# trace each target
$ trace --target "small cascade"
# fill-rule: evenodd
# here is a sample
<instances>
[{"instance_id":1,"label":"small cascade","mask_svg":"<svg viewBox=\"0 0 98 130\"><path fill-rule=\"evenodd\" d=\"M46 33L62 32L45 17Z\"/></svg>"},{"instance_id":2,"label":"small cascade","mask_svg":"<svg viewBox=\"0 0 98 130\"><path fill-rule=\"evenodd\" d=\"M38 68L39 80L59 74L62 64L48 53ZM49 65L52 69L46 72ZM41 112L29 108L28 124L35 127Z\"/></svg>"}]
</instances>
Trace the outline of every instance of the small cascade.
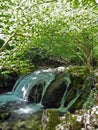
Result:
<instances>
[{"instance_id":1,"label":"small cascade","mask_svg":"<svg viewBox=\"0 0 98 130\"><path fill-rule=\"evenodd\" d=\"M16 82L13 88L12 92L14 92L19 83L21 82L26 75L25 74L21 76Z\"/></svg>"},{"instance_id":2,"label":"small cascade","mask_svg":"<svg viewBox=\"0 0 98 130\"><path fill-rule=\"evenodd\" d=\"M24 99L25 100L27 100L29 92L33 86L34 86L39 82L45 82L46 86L45 84L46 87L45 88L46 89L50 83L54 78L54 74L53 74L50 72L46 72L42 70L40 71L36 71L28 75L23 77L22 79L21 77L21 81L20 79L18 84L17 82L13 90L14 95L18 95L17 96ZM44 88L42 89L45 91ZM44 96L44 91L43 94Z\"/></svg>"},{"instance_id":3,"label":"small cascade","mask_svg":"<svg viewBox=\"0 0 98 130\"><path fill-rule=\"evenodd\" d=\"M36 83L37 77L40 73L40 71L35 71L37 72L34 72L30 74L23 77L20 77L20 78L16 83L13 89L13 94L19 97L20 98L24 98L22 99L27 100L27 94L31 86L32 88Z\"/></svg>"},{"instance_id":4,"label":"small cascade","mask_svg":"<svg viewBox=\"0 0 98 130\"><path fill-rule=\"evenodd\" d=\"M42 101L42 100L46 92L46 91L50 84L54 79L54 75L52 75L50 80L47 81L45 86L44 87L42 93L42 95L40 103L41 105Z\"/></svg>"},{"instance_id":5,"label":"small cascade","mask_svg":"<svg viewBox=\"0 0 98 130\"><path fill-rule=\"evenodd\" d=\"M0 105L7 104L5 103L11 102L18 101L16 100L28 101L28 97L30 92L33 87L39 83L40 83L44 84L41 86L43 87L42 90L43 90L42 92L42 96L40 100L40 104L41 102L41 101L44 95L47 88L52 81L55 77L55 75L52 71L52 69L50 70L49 68L48 70L44 70L36 71L27 75L24 75L19 78L13 88L12 92L9 93L9 92L0 96ZM37 93L37 88L36 91Z\"/></svg>"},{"instance_id":6,"label":"small cascade","mask_svg":"<svg viewBox=\"0 0 98 130\"><path fill-rule=\"evenodd\" d=\"M60 104L60 108L63 108L64 106L65 101L67 97L69 88L70 86L71 81L69 75L70 74L66 74L64 78L65 78L66 84L67 86L62 98Z\"/></svg>"},{"instance_id":7,"label":"small cascade","mask_svg":"<svg viewBox=\"0 0 98 130\"><path fill-rule=\"evenodd\" d=\"M66 106L65 108L63 103L57 110L63 112L67 112L76 101L80 96L82 92L81 92L78 90L76 94L76 97L71 100L68 104L67 107Z\"/></svg>"},{"instance_id":8,"label":"small cascade","mask_svg":"<svg viewBox=\"0 0 98 130\"><path fill-rule=\"evenodd\" d=\"M2 95L0 95L0 106L2 106L6 104L12 103L14 102L15 105L11 105L16 107L17 105L15 104L18 100L19 105L23 103L25 104L26 102L26 105L21 105L19 111L15 110L18 112L22 113L22 111L27 112L34 112L40 110L44 108L54 108L59 111L64 112L68 111L69 109L73 107L73 105L81 95L81 91L78 90L78 87L75 88L72 86L73 82L71 82L69 74L65 72L67 72L64 67L60 67L53 69L41 70L33 72L27 75L24 75L19 78L13 88L12 92L9 92Z\"/></svg>"}]
</instances>

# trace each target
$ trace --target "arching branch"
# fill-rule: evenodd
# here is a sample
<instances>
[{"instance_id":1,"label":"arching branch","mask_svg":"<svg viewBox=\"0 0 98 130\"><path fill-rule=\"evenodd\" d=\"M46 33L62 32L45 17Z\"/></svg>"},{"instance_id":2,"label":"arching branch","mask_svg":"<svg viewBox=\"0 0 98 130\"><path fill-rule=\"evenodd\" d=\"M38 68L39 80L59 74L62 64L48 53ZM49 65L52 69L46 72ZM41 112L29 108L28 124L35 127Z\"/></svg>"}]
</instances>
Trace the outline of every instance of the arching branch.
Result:
<instances>
[{"instance_id":1,"label":"arching branch","mask_svg":"<svg viewBox=\"0 0 98 130\"><path fill-rule=\"evenodd\" d=\"M17 34L15 33L13 33L9 38L3 45L0 49L0 52L2 52L5 47L6 47L10 40L11 42L12 38Z\"/></svg>"}]
</instances>

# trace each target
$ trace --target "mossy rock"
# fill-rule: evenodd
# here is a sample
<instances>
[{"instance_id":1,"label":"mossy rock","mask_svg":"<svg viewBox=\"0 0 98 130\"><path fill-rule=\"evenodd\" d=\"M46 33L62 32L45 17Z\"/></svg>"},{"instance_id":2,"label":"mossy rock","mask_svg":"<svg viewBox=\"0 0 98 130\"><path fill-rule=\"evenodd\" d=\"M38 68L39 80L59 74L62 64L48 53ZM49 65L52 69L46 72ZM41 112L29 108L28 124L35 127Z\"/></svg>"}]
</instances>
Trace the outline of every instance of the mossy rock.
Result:
<instances>
[{"instance_id":1,"label":"mossy rock","mask_svg":"<svg viewBox=\"0 0 98 130\"><path fill-rule=\"evenodd\" d=\"M6 70L0 70L0 94L3 93L10 91L11 91L15 83L18 78L18 74L14 71Z\"/></svg>"},{"instance_id":2,"label":"mossy rock","mask_svg":"<svg viewBox=\"0 0 98 130\"><path fill-rule=\"evenodd\" d=\"M28 119L28 117L24 119L14 118L16 119L6 121L0 122L0 127L2 127L2 130L38 130L39 128L40 125L41 127L41 121L42 113L38 113L34 114L34 112Z\"/></svg>"},{"instance_id":3,"label":"mossy rock","mask_svg":"<svg viewBox=\"0 0 98 130\"><path fill-rule=\"evenodd\" d=\"M8 119L10 115L10 113L8 112L3 112L1 113L0 111L0 121L2 121L2 122Z\"/></svg>"},{"instance_id":4,"label":"mossy rock","mask_svg":"<svg viewBox=\"0 0 98 130\"><path fill-rule=\"evenodd\" d=\"M58 112L53 109L48 109L44 111L42 117L42 121L41 119L42 122L42 126L41 124L40 130L55 130L56 126L60 123L59 115Z\"/></svg>"},{"instance_id":5,"label":"mossy rock","mask_svg":"<svg viewBox=\"0 0 98 130\"><path fill-rule=\"evenodd\" d=\"M42 103L46 108L56 108L60 106L60 102L64 93L66 89L67 85L65 78L66 74L64 73L61 73L57 74L55 78L49 86L43 98Z\"/></svg>"},{"instance_id":6,"label":"mossy rock","mask_svg":"<svg viewBox=\"0 0 98 130\"><path fill-rule=\"evenodd\" d=\"M98 70L97 68L94 72L95 76L95 86L98 91Z\"/></svg>"},{"instance_id":7,"label":"mossy rock","mask_svg":"<svg viewBox=\"0 0 98 130\"><path fill-rule=\"evenodd\" d=\"M62 130L62 129L65 130L80 130L81 128L81 123L80 123L77 121L75 116L74 116L69 112L67 112L63 117L63 119L60 124L56 126L56 130L59 130L57 129Z\"/></svg>"},{"instance_id":8,"label":"mossy rock","mask_svg":"<svg viewBox=\"0 0 98 130\"><path fill-rule=\"evenodd\" d=\"M86 130L97 130L98 126L98 105L95 106L88 110L89 109L85 109L77 110L76 113L72 114L69 112L68 112L59 119L61 119L61 123L60 124L56 126L56 130L83 130L81 129Z\"/></svg>"},{"instance_id":9,"label":"mossy rock","mask_svg":"<svg viewBox=\"0 0 98 130\"><path fill-rule=\"evenodd\" d=\"M77 93L80 93L80 95L78 99L76 101L70 108L69 110L72 112L73 112L77 109L79 109L83 107L83 105L86 101L91 91L91 90L94 86L94 74L92 73L93 74L88 73L88 69L84 66L72 66L68 67L66 71L69 73L71 81L70 87L67 98L66 97L65 106L66 107L70 101L76 97Z\"/></svg>"},{"instance_id":10,"label":"mossy rock","mask_svg":"<svg viewBox=\"0 0 98 130\"><path fill-rule=\"evenodd\" d=\"M89 72L87 68L88 67L82 66L69 66L66 70L70 75L72 79L75 78L77 82L77 79L79 83L79 79L83 79L82 80L86 78L88 76L88 72ZM82 81L81 80L81 82L82 82Z\"/></svg>"},{"instance_id":11,"label":"mossy rock","mask_svg":"<svg viewBox=\"0 0 98 130\"><path fill-rule=\"evenodd\" d=\"M74 116L69 112L68 111L65 115L65 119L64 122L66 123L66 127L68 127L71 129L69 130L79 130L81 128L81 124L77 121L75 116ZM68 125L69 125L70 126L68 126Z\"/></svg>"}]
</instances>

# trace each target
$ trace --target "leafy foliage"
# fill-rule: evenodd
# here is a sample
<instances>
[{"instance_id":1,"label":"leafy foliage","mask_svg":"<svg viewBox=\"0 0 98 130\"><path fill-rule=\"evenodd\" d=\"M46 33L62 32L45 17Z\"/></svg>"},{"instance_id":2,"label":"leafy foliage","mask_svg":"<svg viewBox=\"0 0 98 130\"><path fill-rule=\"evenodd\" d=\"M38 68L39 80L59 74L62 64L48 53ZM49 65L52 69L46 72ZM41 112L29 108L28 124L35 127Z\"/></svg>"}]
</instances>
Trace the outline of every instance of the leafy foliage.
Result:
<instances>
[{"instance_id":1,"label":"leafy foliage","mask_svg":"<svg viewBox=\"0 0 98 130\"><path fill-rule=\"evenodd\" d=\"M46 50L45 55L42 53L40 54L41 51L37 52L33 52L30 54L30 58L31 57L36 53L42 57L47 56L53 56L58 58L63 57L61 58L66 59L77 63L78 60L80 64L86 64L91 72L92 68L94 59L97 60L98 52L98 47L97 42L98 30L97 32L98 26L97 12L98 6L97 8L97 3L91 0L77 0L79 1L73 0L74 1L68 0L48 0L44 1L34 0L36 1L28 0L4 0L6 1L1 0L0 3L0 59L0 64L1 68L6 66L14 69L20 73L25 73L33 69L34 69L34 67L29 60L29 58L25 60L25 54L33 47L38 48L42 50ZM6 41L2 43L1 44L2 40Z\"/></svg>"}]
</instances>

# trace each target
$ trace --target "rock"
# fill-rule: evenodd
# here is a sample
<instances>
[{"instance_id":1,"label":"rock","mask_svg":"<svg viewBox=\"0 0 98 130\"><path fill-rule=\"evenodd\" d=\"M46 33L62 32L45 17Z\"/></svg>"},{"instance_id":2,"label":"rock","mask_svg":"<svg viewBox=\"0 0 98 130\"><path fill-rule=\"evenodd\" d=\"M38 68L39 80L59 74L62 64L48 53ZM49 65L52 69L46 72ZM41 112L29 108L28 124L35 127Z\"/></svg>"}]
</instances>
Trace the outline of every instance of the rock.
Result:
<instances>
[{"instance_id":1,"label":"rock","mask_svg":"<svg viewBox=\"0 0 98 130\"><path fill-rule=\"evenodd\" d=\"M76 119L77 118L70 113L68 111L64 116L63 121L61 117L61 123L58 125L57 125L55 130L80 130L81 126L81 122L80 124Z\"/></svg>"},{"instance_id":2,"label":"rock","mask_svg":"<svg viewBox=\"0 0 98 130\"><path fill-rule=\"evenodd\" d=\"M52 83L51 83L46 92L43 98L42 103L46 108L55 108L60 107L62 98L67 88L67 81L65 80L66 74L70 74L69 75L71 82L69 86L65 96L64 99L65 100L64 107L67 107L70 103L70 107L68 107L68 110L71 112L75 112L76 109L81 109L89 96L91 91L95 84L94 85L95 79L95 77L93 73L89 74L88 71L88 69L84 66L70 66L66 68L63 67L54 69L54 72L56 72L56 77ZM77 96L78 95L80 96Z\"/></svg>"},{"instance_id":3,"label":"rock","mask_svg":"<svg viewBox=\"0 0 98 130\"><path fill-rule=\"evenodd\" d=\"M41 99L43 87L44 86L44 82L38 82L36 85L31 88L28 98L28 101L34 103L32 102L36 103L39 103Z\"/></svg>"},{"instance_id":4,"label":"rock","mask_svg":"<svg viewBox=\"0 0 98 130\"><path fill-rule=\"evenodd\" d=\"M88 110L84 109L82 109L78 111L76 112L78 113L72 114L68 112L62 117L59 119L61 119L61 123L60 124L56 126L56 130L97 130L98 126L98 106L96 106L92 107L92 108Z\"/></svg>"},{"instance_id":5,"label":"rock","mask_svg":"<svg viewBox=\"0 0 98 130\"><path fill-rule=\"evenodd\" d=\"M29 117L24 119L18 118L13 119L13 120L9 121L5 122L7 121L1 122L0 121L0 126L2 129L3 130L39 130L39 128L41 125L41 115L43 114L39 113L35 113L37 114L34 114L30 116Z\"/></svg>"},{"instance_id":6,"label":"rock","mask_svg":"<svg viewBox=\"0 0 98 130\"><path fill-rule=\"evenodd\" d=\"M45 107L49 108L58 107L60 106L60 102L65 91L67 86L66 83L65 78L64 80L65 76L65 73L59 73L54 80L50 85L47 90L43 98L42 103Z\"/></svg>"},{"instance_id":7,"label":"rock","mask_svg":"<svg viewBox=\"0 0 98 130\"><path fill-rule=\"evenodd\" d=\"M0 94L3 93L10 91L11 91L18 77L17 73L13 71L5 70L0 70Z\"/></svg>"},{"instance_id":8,"label":"rock","mask_svg":"<svg viewBox=\"0 0 98 130\"><path fill-rule=\"evenodd\" d=\"M1 112L0 110L0 121L4 121L8 120L10 116L10 112L4 112L6 111Z\"/></svg>"},{"instance_id":9,"label":"rock","mask_svg":"<svg viewBox=\"0 0 98 130\"><path fill-rule=\"evenodd\" d=\"M41 129L39 130L55 130L56 124L57 126L60 122L59 115L54 109L48 109L44 111L43 112L41 122L42 122L41 127Z\"/></svg>"},{"instance_id":10,"label":"rock","mask_svg":"<svg viewBox=\"0 0 98 130\"><path fill-rule=\"evenodd\" d=\"M78 109L82 108L84 103L86 102L87 98L89 95L91 91L91 90L94 86L94 76L93 74L89 74L88 71L88 69L84 66L71 66L67 68L67 71L70 75L71 82L70 87L71 85L69 92L69 93L65 102L65 107L67 106L70 101L76 97L77 93L80 93L80 95L76 102L70 107L69 111L73 112L77 109Z\"/></svg>"}]
</instances>

